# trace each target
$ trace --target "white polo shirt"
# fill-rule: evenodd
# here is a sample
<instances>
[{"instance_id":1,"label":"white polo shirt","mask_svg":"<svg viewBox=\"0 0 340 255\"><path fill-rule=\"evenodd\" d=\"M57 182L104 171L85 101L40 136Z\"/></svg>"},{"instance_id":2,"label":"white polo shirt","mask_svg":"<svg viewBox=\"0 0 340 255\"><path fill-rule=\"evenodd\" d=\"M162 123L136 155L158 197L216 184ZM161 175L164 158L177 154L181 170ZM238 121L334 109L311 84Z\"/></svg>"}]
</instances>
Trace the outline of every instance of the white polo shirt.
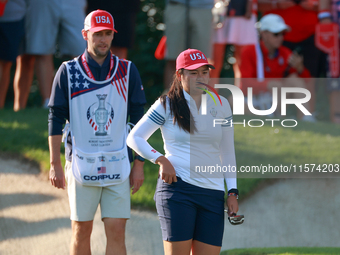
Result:
<instances>
[{"instance_id":1,"label":"white polo shirt","mask_svg":"<svg viewBox=\"0 0 340 255\"><path fill-rule=\"evenodd\" d=\"M154 163L161 154L149 145L147 141L150 136L159 128L161 129L164 145L165 156L171 163L176 171L176 175L186 182L199 187L210 189L225 191L224 180L226 180L228 190L237 188L236 179L236 163L234 145L234 133L232 125L231 127L232 113L228 101L223 97L221 97L222 105L214 94L214 100L207 94L207 115L201 115L201 109L198 110L195 102L188 93L183 90L184 95L194 119L197 131L192 134L180 129L178 125L173 123L173 117L170 113L169 100L167 101L165 110L159 98L132 130L127 139L127 144L140 155ZM214 125L214 119L226 120L217 122L224 125ZM234 172L230 171L232 168Z\"/></svg>"}]
</instances>

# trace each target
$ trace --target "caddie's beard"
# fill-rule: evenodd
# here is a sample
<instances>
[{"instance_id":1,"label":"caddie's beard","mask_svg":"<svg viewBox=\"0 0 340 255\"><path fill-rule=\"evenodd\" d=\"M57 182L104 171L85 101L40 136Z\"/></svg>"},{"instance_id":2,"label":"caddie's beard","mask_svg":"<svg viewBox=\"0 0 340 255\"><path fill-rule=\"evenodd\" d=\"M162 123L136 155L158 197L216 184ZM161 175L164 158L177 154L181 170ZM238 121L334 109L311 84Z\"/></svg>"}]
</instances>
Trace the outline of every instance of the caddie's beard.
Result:
<instances>
[{"instance_id":1,"label":"caddie's beard","mask_svg":"<svg viewBox=\"0 0 340 255\"><path fill-rule=\"evenodd\" d=\"M100 51L95 48L94 49L94 53L95 53L97 57L106 57L108 54L110 50L110 47L108 47L108 49L105 53L101 53Z\"/></svg>"}]
</instances>

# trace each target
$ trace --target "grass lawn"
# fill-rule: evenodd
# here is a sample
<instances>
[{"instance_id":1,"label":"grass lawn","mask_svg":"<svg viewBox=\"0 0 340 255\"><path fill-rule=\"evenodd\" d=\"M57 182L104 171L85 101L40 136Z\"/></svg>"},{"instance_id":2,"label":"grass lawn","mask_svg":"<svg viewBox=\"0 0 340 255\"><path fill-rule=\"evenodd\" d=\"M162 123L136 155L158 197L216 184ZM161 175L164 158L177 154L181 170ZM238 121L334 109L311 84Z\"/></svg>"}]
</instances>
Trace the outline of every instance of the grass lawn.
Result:
<instances>
[{"instance_id":1,"label":"grass lawn","mask_svg":"<svg viewBox=\"0 0 340 255\"><path fill-rule=\"evenodd\" d=\"M340 150L340 126L325 122L321 122L313 124L300 122L296 128L283 128L279 122L275 122L275 126L271 128L271 122L266 122L263 127L257 128L243 127L243 125L235 125L235 140L237 163L239 169L242 166L256 166L270 164L274 166L295 164L297 165L310 164L339 163L338 154ZM31 108L16 113L10 109L0 110L0 151L3 156L11 155L20 156L39 164L41 171L47 172L49 168L49 156L47 139L48 135L47 126L48 126L47 119L48 111L40 108ZM154 208L153 196L158 174L158 167L150 162L145 162L145 181L139 192L132 196L132 202L133 206L147 208ZM268 182L268 179L260 178L264 176L258 174L251 178L246 174L239 174L238 185L241 195L241 199L246 197L250 194L257 188ZM163 153L161 134L158 130L149 140L150 144ZM310 173L304 173L303 177L307 178L311 177ZM244 118L236 117L235 121L242 122Z\"/></svg>"},{"instance_id":2,"label":"grass lawn","mask_svg":"<svg viewBox=\"0 0 340 255\"><path fill-rule=\"evenodd\" d=\"M295 255L299 254L310 255L314 255L319 254L317 255L326 254L340 254L340 248L318 247L280 247L278 248L261 248L239 249L234 249L221 252L221 255L269 255L273 254L280 255Z\"/></svg>"}]
</instances>

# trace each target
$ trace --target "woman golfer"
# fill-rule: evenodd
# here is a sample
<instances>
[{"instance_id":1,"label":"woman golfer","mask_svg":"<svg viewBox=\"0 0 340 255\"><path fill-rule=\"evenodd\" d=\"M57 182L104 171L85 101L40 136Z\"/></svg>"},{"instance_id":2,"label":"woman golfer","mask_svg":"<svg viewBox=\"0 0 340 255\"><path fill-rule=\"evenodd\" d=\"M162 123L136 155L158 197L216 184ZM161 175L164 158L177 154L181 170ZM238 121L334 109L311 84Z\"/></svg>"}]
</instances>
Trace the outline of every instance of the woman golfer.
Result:
<instances>
[{"instance_id":1,"label":"woman golfer","mask_svg":"<svg viewBox=\"0 0 340 255\"><path fill-rule=\"evenodd\" d=\"M225 192L224 179L228 189L227 207L230 216L238 211L236 176L236 165L231 111L228 101L214 93L207 90L207 87L214 91L208 84L209 80L209 68L215 68L207 62L205 55L201 51L193 49L184 50L176 59L176 73L168 94L160 97L136 125L128 136L127 142L130 147L143 157L155 163L160 165L158 181L155 194L155 200L162 231L165 254L189 255L191 251L193 255L218 255L221 249L224 226L224 196ZM147 140L160 127L164 143L165 157L150 146Z\"/></svg>"}]
</instances>

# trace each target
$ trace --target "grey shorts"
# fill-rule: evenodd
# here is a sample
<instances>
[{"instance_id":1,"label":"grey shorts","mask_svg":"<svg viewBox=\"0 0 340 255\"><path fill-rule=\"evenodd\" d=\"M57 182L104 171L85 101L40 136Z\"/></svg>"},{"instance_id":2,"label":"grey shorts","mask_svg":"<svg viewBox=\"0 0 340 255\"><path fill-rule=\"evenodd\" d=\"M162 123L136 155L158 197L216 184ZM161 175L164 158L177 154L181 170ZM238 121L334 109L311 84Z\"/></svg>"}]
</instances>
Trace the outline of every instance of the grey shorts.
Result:
<instances>
[{"instance_id":1,"label":"grey shorts","mask_svg":"<svg viewBox=\"0 0 340 255\"><path fill-rule=\"evenodd\" d=\"M48 55L56 53L56 44L61 55L67 55L76 56L81 54L84 50L86 46L86 42L83 38L81 32L84 26L86 0L47 0L31 0L26 15L26 52L27 54Z\"/></svg>"},{"instance_id":2,"label":"grey shorts","mask_svg":"<svg viewBox=\"0 0 340 255\"><path fill-rule=\"evenodd\" d=\"M120 184L104 187L84 186L76 181L73 175L70 161L66 161L65 170L69 200L71 214L70 219L74 221L89 221L93 220L99 204L100 204L101 214L101 218L130 218L130 185L129 178Z\"/></svg>"},{"instance_id":3,"label":"grey shorts","mask_svg":"<svg viewBox=\"0 0 340 255\"><path fill-rule=\"evenodd\" d=\"M170 3L166 6L165 13L165 21L166 27L165 34L167 37L167 43L166 60L175 60L180 53L188 48L186 45L186 41L187 33L190 41L189 48L201 50L209 59L211 57L212 47L212 32L213 30L211 9L190 8L189 20L190 28L188 32L187 32L186 19L186 9L185 5L178 3Z\"/></svg>"}]
</instances>

